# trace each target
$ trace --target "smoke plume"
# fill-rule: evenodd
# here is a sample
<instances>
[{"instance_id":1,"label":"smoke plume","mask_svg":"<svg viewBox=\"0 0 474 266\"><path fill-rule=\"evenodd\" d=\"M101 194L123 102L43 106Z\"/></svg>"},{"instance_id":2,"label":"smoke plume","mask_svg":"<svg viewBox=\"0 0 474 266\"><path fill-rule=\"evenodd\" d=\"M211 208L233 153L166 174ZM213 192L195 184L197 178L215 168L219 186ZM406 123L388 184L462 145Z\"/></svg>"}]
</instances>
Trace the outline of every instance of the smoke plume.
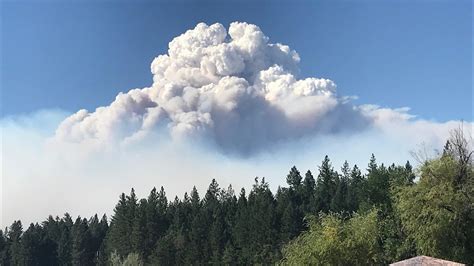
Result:
<instances>
[{"instance_id":1,"label":"smoke plume","mask_svg":"<svg viewBox=\"0 0 474 266\"><path fill-rule=\"evenodd\" d=\"M331 134L348 131L352 132L366 128L372 124L374 109L357 107L351 104L348 97L338 96L335 83L328 79L311 77L302 79L298 77L299 55L284 44L271 43L257 25L235 22L231 24L228 31L220 24L207 25L203 23L175 38L169 44L168 53L155 58L151 65L153 84L148 87L119 94L109 106L99 107L93 112L81 110L64 120L56 130L56 138L65 142L86 143L100 146L115 142L124 145L142 140L162 128L174 139L187 139L202 138L218 147L222 152L243 155L249 155L268 148L276 144L318 134Z\"/></svg>"}]
</instances>

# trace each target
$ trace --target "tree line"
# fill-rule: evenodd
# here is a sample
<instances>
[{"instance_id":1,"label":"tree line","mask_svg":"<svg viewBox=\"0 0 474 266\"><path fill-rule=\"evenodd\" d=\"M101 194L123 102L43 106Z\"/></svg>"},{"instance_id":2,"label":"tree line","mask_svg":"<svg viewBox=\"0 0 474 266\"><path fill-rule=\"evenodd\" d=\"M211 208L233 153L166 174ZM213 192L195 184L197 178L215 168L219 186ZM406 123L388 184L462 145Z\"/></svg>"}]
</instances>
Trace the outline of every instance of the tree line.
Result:
<instances>
[{"instance_id":1,"label":"tree line","mask_svg":"<svg viewBox=\"0 0 474 266\"><path fill-rule=\"evenodd\" d=\"M204 195L200 195L195 187L181 198L168 199L163 187L152 189L147 198L138 199L133 188L128 195L122 192L109 223L107 216L73 219L68 213L61 217L50 217L41 223L32 223L25 229L19 220L0 233L0 265L177 265L215 264L222 265L258 264L381 265L422 254L474 264L474 184L472 158L468 143L461 131L455 131L441 153L430 159L426 159L416 171L408 161L403 165L380 165L373 154L364 173L357 165L351 166L346 160L339 172L334 169L328 156L321 161L316 176L309 170L303 174L294 166L287 173L287 186L278 188L273 194L264 178L256 178L250 192L242 189L237 194L232 187L221 188L214 178Z\"/></svg>"}]
</instances>

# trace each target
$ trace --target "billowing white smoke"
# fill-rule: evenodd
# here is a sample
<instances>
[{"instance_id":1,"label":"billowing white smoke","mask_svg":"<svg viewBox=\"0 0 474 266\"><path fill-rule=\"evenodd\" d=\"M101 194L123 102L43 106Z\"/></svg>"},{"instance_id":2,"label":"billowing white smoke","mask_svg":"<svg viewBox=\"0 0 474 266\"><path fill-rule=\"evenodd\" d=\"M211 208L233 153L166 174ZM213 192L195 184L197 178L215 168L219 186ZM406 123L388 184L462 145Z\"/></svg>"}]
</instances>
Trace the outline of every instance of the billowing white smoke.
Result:
<instances>
[{"instance_id":1,"label":"billowing white smoke","mask_svg":"<svg viewBox=\"0 0 474 266\"><path fill-rule=\"evenodd\" d=\"M283 140L290 140L318 133L338 132L347 129L353 130L366 127L371 119L362 113L362 109L351 105L344 98L337 95L335 82L327 79L314 78L298 79L298 64L300 59L297 53L285 45L269 43L268 39L256 25L236 22L230 24L228 33L221 24L207 25L203 23L170 41L168 54L159 56L150 64L153 75L153 86L142 89L134 89L126 93L120 93L109 106L97 108L92 114L83 109L66 119L57 129L56 137L62 140L82 143L86 142L100 145L111 142L124 144L142 139L159 128L164 128L174 138L203 136L207 137L225 152L247 154L255 152Z\"/></svg>"},{"instance_id":2,"label":"billowing white smoke","mask_svg":"<svg viewBox=\"0 0 474 266\"><path fill-rule=\"evenodd\" d=\"M150 88L136 89L120 95L109 106L97 108L92 114L83 109L63 120L67 115L61 111L48 110L34 114L0 119L0 174L3 187L0 198L0 226L5 226L20 218L25 224L44 220L48 214L61 215L66 212L87 217L93 214L107 212L110 216L118 194L134 187L143 196L154 186L164 186L169 197L181 196L196 184L202 196L211 178L216 178L224 187L231 183L235 188L250 187L255 176L265 176L275 188L285 182L285 172L294 164L300 169L316 171L318 163L327 153L336 167L346 160L363 168L372 152L380 162L404 163L410 157L408 151L417 149L417 144L426 143L429 150L442 147L451 129L459 127L460 121L435 122L413 117L406 108L395 109L383 108L374 105L354 106L344 97L336 95L335 84L327 79L297 79L299 56L288 47L280 44L270 44L258 27L244 23L232 23L227 34L221 24L208 25L201 24L170 42L168 55L161 55L153 61L151 68L154 75L154 81ZM193 140L200 136L216 145L222 153L185 141L169 142L169 137ZM472 134L474 127L472 119L465 124ZM346 130L350 133L360 129L359 134L331 134ZM84 204L84 195L94 199L93 204ZM268 149L275 144L281 144L276 151ZM228 153L253 156L227 156ZM55 137L50 138L56 128Z\"/></svg>"}]
</instances>

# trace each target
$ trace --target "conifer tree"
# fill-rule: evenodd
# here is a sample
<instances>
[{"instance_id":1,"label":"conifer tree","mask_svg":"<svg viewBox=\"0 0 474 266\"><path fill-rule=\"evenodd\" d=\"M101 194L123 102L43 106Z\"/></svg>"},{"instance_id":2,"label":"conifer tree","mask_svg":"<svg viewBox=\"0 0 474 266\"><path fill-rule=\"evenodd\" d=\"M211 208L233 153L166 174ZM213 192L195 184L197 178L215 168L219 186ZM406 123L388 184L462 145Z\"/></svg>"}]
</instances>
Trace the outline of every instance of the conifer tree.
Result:
<instances>
[{"instance_id":1,"label":"conifer tree","mask_svg":"<svg viewBox=\"0 0 474 266\"><path fill-rule=\"evenodd\" d=\"M275 201L272 193L269 188L268 183L265 182L265 178L262 178L260 183L257 178L255 178L255 183L248 197L249 217L249 245L250 250L254 251L253 263L263 263L270 260L273 254L269 251L274 249L278 241L276 227L276 222Z\"/></svg>"},{"instance_id":2,"label":"conifer tree","mask_svg":"<svg viewBox=\"0 0 474 266\"><path fill-rule=\"evenodd\" d=\"M21 221L14 221L10 227L8 231L8 239L11 244L10 243L10 248L11 264L14 265L24 265L26 264L24 255L24 251L21 242L21 238L23 231Z\"/></svg>"},{"instance_id":3,"label":"conifer tree","mask_svg":"<svg viewBox=\"0 0 474 266\"><path fill-rule=\"evenodd\" d=\"M368 196L370 204L373 205L379 206L384 209L388 207L390 201L389 196L390 198L390 186L389 175L387 169L384 165L377 166L376 160L374 154L372 154L367 170L367 182Z\"/></svg>"},{"instance_id":4,"label":"conifer tree","mask_svg":"<svg viewBox=\"0 0 474 266\"><path fill-rule=\"evenodd\" d=\"M316 182L310 170L308 170L305 175L303 182L302 194L303 206L302 210L304 214L311 213L315 213L316 211L316 201L315 197L316 189Z\"/></svg>"},{"instance_id":5,"label":"conifer tree","mask_svg":"<svg viewBox=\"0 0 474 266\"><path fill-rule=\"evenodd\" d=\"M90 233L88 229L88 224L87 219L82 219L78 217L75 222L72 228L72 250L71 254L72 258L72 265L94 265L94 253L91 249L91 238Z\"/></svg>"},{"instance_id":6,"label":"conifer tree","mask_svg":"<svg viewBox=\"0 0 474 266\"><path fill-rule=\"evenodd\" d=\"M22 235L21 242L22 249L23 253L22 255L25 265L39 265L38 257L40 256L39 252L40 248L40 244L39 242L41 238L37 229L33 223L32 223Z\"/></svg>"},{"instance_id":7,"label":"conifer tree","mask_svg":"<svg viewBox=\"0 0 474 266\"><path fill-rule=\"evenodd\" d=\"M302 177L301 177L300 173L296 167L297 166L293 166L290 171L286 178L287 184L291 187L295 189L299 187L301 184Z\"/></svg>"},{"instance_id":8,"label":"conifer tree","mask_svg":"<svg viewBox=\"0 0 474 266\"><path fill-rule=\"evenodd\" d=\"M10 260L9 255L9 248L6 235L4 233L1 229L0 232L0 265L9 265Z\"/></svg>"},{"instance_id":9,"label":"conifer tree","mask_svg":"<svg viewBox=\"0 0 474 266\"><path fill-rule=\"evenodd\" d=\"M319 169L319 173L317 181L317 187L316 191L317 195L317 206L318 206L317 210L321 211L326 213L330 211L331 203L333 197L334 197L337 187L338 178L338 174L334 171L332 167L328 156L326 155Z\"/></svg>"},{"instance_id":10,"label":"conifer tree","mask_svg":"<svg viewBox=\"0 0 474 266\"><path fill-rule=\"evenodd\" d=\"M345 161L341 169L342 173L337 180L337 186L335 194L331 202L331 210L338 213L345 212L350 212L349 201L349 193L350 169L349 165L347 161Z\"/></svg>"},{"instance_id":11,"label":"conifer tree","mask_svg":"<svg viewBox=\"0 0 474 266\"><path fill-rule=\"evenodd\" d=\"M114 214L111 221L110 228L107 239L108 243L107 244L108 251L106 252L110 254L115 251L120 257L124 257L133 251L132 250L131 240L130 238L132 230L136 200L136 197L134 196L134 192L132 189L132 197L127 197L123 192L121 195L119 201L114 210Z\"/></svg>"},{"instance_id":12,"label":"conifer tree","mask_svg":"<svg viewBox=\"0 0 474 266\"><path fill-rule=\"evenodd\" d=\"M61 231L59 240L57 246L57 251L58 261L60 265L72 265L72 234L71 236L72 221L69 214L65 214L65 217L60 220L59 225L60 231Z\"/></svg>"},{"instance_id":13,"label":"conifer tree","mask_svg":"<svg viewBox=\"0 0 474 266\"><path fill-rule=\"evenodd\" d=\"M368 202L366 194L365 184L365 180L361 173L361 172L357 165L354 165L350 173L349 192L348 198L349 204L349 212L353 212L358 211L361 204L364 205Z\"/></svg>"}]
</instances>

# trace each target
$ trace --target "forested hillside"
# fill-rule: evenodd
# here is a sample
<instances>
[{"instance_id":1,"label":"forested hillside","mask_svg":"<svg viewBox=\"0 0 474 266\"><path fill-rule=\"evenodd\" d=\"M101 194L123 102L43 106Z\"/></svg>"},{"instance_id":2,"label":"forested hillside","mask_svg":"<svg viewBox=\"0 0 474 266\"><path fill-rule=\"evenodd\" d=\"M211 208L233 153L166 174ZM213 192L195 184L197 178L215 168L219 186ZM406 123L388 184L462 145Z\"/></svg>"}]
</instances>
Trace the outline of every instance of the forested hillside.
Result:
<instances>
[{"instance_id":1,"label":"forested hillside","mask_svg":"<svg viewBox=\"0 0 474 266\"><path fill-rule=\"evenodd\" d=\"M128 195L122 193L109 222L107 217L73 218L67 214L62 217L49 217L45 222L24 226L17 220L0 235L0 265L171 265L222 264L226 265L247 264L272 264L277 263L297 265L311 264L332 265L381 265L420 254L474 264L474 184L471 148L461 131L455 131L441 152L432 158L425 158L416 171L408 161L405 165L388 165L378 162L373 154L366 169L345 162L340 170L334 169L328 156L324 158L315 171L301 172L293 166L287 175L287 186L278 188L273 194L264 178L256 178L251 191L240 190L236 192L232 187L222 188L213 179L204 195L200 195L195 187L181 198L167 199L164 188L152 189L147 198L138 199L133 189Z\"/></svg>"}]
</instances>

